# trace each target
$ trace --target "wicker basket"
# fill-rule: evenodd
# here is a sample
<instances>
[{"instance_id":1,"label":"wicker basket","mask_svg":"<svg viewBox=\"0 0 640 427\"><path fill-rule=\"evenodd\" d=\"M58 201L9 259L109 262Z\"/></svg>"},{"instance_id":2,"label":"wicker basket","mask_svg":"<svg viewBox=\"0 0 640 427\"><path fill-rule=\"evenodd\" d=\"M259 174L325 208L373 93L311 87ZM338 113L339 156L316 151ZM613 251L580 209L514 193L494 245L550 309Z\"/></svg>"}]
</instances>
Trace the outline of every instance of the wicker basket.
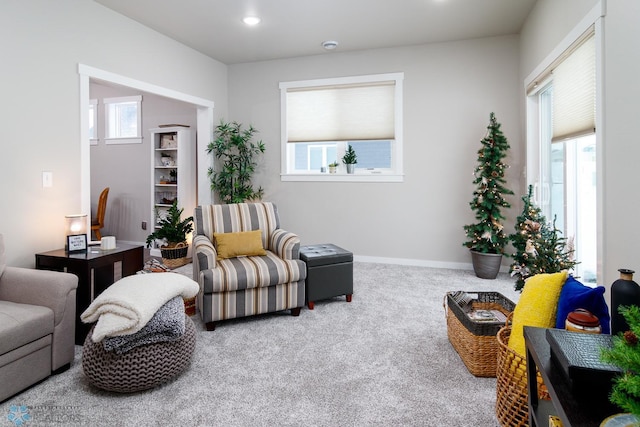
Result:
<instances>
[{"instance_id":1,"label":"wicker basket","mask_svg":"<svg viewBox=\"0 0 640 427\"><path fill-rule=\"evenodd\" d=\"M451 293L447 293L447 330L449 339L453 347L458 353L469 372L478 377L496 377L497 340L496 335L499 329L504 326L505 322L480 322L472 320L467 313L473 310L498 310L506 316L514 309L514 303L499 293L495 292L468 292L467 294L478 296L463 306L456 302Z\"/></svg>"},{"instance_id":2,"label":"wicker basket","mask_svg":"<svg viewBox=\"0 0 640 427\"><path fill-rule=\"evenodd\" d=\"M181 242L175 245L175 247L171 248L162 247L160 248L163 264L169 268L173 269L188 264L191 260L187 257L188 249L188 244Z\"/></svg>"},{"instance_id":3,"label":"wicker basket","mask_svg":"<svg viewBox=\"0 0 640 427\"><path fill-rule=\"evenodd\" d=\"M511 332L511 326L508 324L499 330L496 337L498 344L496 379L496 416L501 425L505 427L528 426L528 397L526 360L525 356L520 355L507 346ZM538 371L537 378L539 399L549 400L549 393Z\"/></svg>"}]
</instances>

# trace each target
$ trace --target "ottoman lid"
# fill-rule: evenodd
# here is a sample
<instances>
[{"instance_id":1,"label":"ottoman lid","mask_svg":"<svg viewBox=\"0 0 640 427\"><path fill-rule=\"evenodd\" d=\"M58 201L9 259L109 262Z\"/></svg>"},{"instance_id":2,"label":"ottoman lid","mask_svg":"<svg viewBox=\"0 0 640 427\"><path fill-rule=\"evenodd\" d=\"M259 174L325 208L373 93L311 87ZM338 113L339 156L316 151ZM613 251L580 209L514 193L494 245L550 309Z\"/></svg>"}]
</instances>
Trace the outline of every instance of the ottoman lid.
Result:
<instances>
[{"instance_id":1,"label":"ottoman lid","mask_svg":"<svg viewBox=\"0 0 640 427\"><path fill-rule=\"evenodd\" d=\"M353 255L352 253L333 244L319 244L317 245L301 246L300 251L300 257L309 267L316 266L329 265L353 261Z\"/></svg>"}]
</instances>

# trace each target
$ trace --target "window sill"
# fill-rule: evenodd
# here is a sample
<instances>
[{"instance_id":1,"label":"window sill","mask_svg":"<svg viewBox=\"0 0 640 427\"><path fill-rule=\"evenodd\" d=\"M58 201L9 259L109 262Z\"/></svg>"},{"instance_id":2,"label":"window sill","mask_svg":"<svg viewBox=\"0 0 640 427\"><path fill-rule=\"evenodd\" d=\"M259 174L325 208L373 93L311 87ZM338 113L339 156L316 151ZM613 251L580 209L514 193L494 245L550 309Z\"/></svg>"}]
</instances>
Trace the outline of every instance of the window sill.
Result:
<instances>
[{"instance_id":1,"label":"window sill","mask_svg":"<svg viewBox=\"0 0 640 427\"><path fill-rule=\"evenodd\" d=\"M105 138L105 144L109 145L124 144L141 144L142 142L142 137L135 137L131 138Z\"/></svg>"},{"instance_id":2,"label":"window sill","mask_svg":"<svg viewBox=\"0 0 640 427\"><path fill-rule=\"evenodd\" d=\"M281 174L281 181L284 182L404 182L404 175L398 174L357 174L336 173L334 174L326 173L320 174Z\"/></svg>"}]
</instances>

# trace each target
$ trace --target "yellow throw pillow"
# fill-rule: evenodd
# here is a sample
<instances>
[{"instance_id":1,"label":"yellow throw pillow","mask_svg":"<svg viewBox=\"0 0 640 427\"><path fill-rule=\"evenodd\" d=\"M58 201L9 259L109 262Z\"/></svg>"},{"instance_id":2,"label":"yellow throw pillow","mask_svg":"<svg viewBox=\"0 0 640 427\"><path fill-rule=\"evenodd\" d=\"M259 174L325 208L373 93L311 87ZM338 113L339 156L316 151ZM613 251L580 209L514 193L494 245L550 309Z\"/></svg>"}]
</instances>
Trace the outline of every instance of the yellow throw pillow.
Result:
<instances>
[{"instance_id":1,"label":"yellow throw pillow","mask_svg":"<svg viewBox=\"0 0 640 427\"><path fill-rule=\"evenodd\" d=\"M523 335L523 326L531 326L547 328L553 328L555 324L558 301L562 287L567 279L568 271L563 271L558 273L542 274L534 275L526 280L521 296L517 303L513 314L511 335L507 346L517 353L523 356L525 355L525 343Z\"/></svg>"},{"instance_id":2,"label":"yellow throw pillow","mask_svg":"<svg viewBox=\"0 0 640 427\"><path fill-rule=\"evenodd\" d=\"M216 242L217 258L222 259L232 258L242 256L265 256L266 252L262 245L261 230L253 230L255 231L227 233L214 233L214 237Z\"/></svg>"}]
</instances>

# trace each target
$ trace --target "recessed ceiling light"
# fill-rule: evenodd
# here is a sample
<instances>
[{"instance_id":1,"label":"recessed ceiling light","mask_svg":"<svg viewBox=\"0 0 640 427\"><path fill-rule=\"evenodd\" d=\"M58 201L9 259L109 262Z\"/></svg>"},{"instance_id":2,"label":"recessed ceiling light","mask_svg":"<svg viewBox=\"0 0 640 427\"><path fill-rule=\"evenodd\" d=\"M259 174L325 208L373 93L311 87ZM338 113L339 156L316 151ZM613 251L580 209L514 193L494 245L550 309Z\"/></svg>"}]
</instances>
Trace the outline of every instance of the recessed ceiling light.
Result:
<instances>
[{"instance_id":1,"label":"recessed ceiling light","mask_svg":"<svg viewBox=\"0 0 640 427\"><path fill-rule=\"evenodd\" d=\"M248 16L243 18L243 22L248 25L251 26L257 25L257 24L261 22L261 19L257 17L253 16Z\"/></svg>"},{"instance_id":2,"label":"recessed ceiling light","mask_svg":"<svg viewBox=\"0 0 640 427\"><path fill-rule=\"evenodd\" d=\"M336 41L331 40L327 41L324 41L322 44L323 48L327 50L331 50L335 49L338 46L338 42Z\"/></svg>"}]
</instances>

